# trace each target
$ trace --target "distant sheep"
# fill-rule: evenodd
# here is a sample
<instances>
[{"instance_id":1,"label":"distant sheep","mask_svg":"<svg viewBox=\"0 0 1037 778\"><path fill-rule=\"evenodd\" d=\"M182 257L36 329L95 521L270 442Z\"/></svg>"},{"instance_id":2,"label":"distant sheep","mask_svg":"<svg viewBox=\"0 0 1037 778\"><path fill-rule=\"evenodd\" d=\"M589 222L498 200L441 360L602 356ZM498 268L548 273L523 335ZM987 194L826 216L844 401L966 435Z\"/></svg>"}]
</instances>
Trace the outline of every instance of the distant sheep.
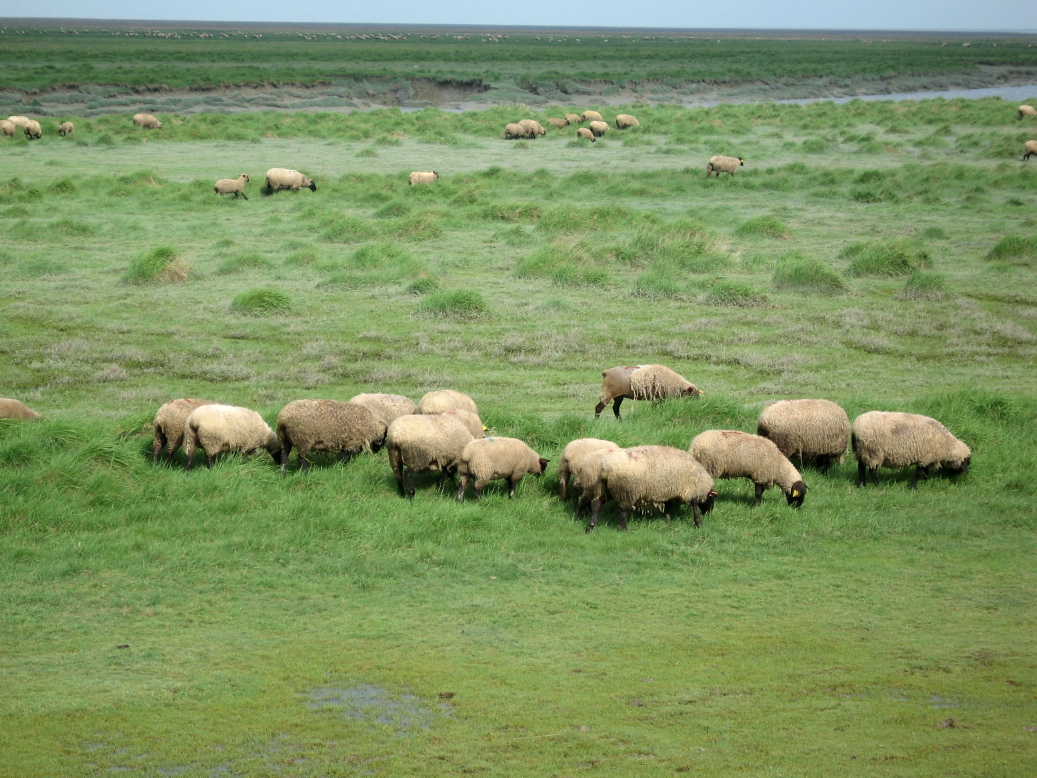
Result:
<instances>
[{"instance_id":1,"label":"distant sheep","mask_svg":"<svg viewBox=\"0 0 1037 778\"><path fill-rule=\"evenodd\" d=\"M0 121L0 134L9 137L14 136L18 128L14 123L9 120L5 119Z\"/></svg>"},{"instance_id":2,"label":"distant sheep","mask_svg":"<svg viewBox=\"0 0 1037 778\"><path fill-rule=\"evenodd\" d=\"M154 115L146 113L138 113L133 116L132 120L134 125L146 129L161 129L163 125Z\"/></svg>"},{"instance_id":3,"label":"distant sheep","mask_svg":"<svg viewBox=\"0 0 1037 778\"><path fill-rule=\"evenodd\" d=\"M755 506L760 505L764 491L777 483L791 507L798 508L803 504L807 488L799 472L773 442L763 437L735 430L710 430L700 434L692 440L689 451L715 479L747 478L755 484Z\"/></svg>"},{"instance_id":4,"label":"distant sheep","mask_svg":"<svg viewBox=\"0 0 1037 778\"><path fill-rule=\"evenodd\" d=\"M865 488L869 469L873 483L879 485L877 471L878 467L916 467L910 489L916 489L919 476L929 477L928 467L934 466L968 474L971 456L970 447L956 438L940 421L923 415L895 412L870 411L857 417L852 424L852 444L858 463L858 485Z\"/></svg>"},{"instance_id":5,"label":"distant sheep","mask_svg":"<svg viewBox=\"0 0 1037 778\"><path fill-rule=\"evenodd\" d=\"M1017 119L1021 120L1027 117L1032 117L1037 116L1037 110L1032 106L1024 104L1019 106L1017 110Z\"/></svg>"},{"instance_id":6,"label":"distant sheep","mask_svg":"<svg viewBox=\"0 0 1037 778\"><path fill-rule=\"evenodd\" d=\"M529 139L534 139L539 136L546 134L546 130L538 121L531 119L522 119L519 123L525 130Z\"/></svg>"},{"instance_id":7,"label":"distant sheep","mask_svg":"<svg viewBox=\"0 0 1037 778\"><path fill-rule=\"evenodd\" d=\"M401 395L378 393L357 394L348 401L362 405L384 421L388 425L401 415L417 414L417 404L411 399Z\"/></svg>"},{"instance_id":8,"label":"distant sheep","mask_svg":"<svg viewBox=\"0 0 1037 778\"><path fill-rule=\"evenodd\" d=\"M617 419L621 418L620 409L623 399L648 400L655 402L669 397L686 396L692 397L705 394L693 384L669 368L662 365L649 364L610 368L602 372L603 384L599 402L594 410L596 419L609 401L613 401L613 412Z\"/></svg>"},{"instance_id":9,"label":"distant sheep","mask_svg":"<svg viewBox=\"0 0 1037 778\"><path fill-rule=\"evenodd\" d=\"M514 139L525 138L529 135L527 131L520 123L510 123L506 125L504 132L505 139Z\"/></svg>"},{"instance_id":10,"label":"distant sheep","mask_svg":"<svg viewBox=\"0 0 1037 778\"><path fill-rule=\"evenodd\" d=\"M43 417L40 414L24 405L21 401L9 398L0 398L0 419L27 420L37 420Z\"/></svg>"},{"instance_id":11,"label":"distant sheep","mask_svg":"<svg viewBox=\"0 0 1037 778\"><path fill-rule=\"evenodd\" d=\"M756 433L773 441L784 455L790 459L797 455L801 468L805 457L814 458L823 472L827 472L833 461L842 462L850 440L850 423L845 410L835 403L821 399L779 400L766 406L759 415Z\"/></svg>"},{"instance_id":12,"label":"distant sheep","mask_svg":"<svg viewBox=\"0 0 1037 778\"><path fill-rule=\"evenodd\" d=\"M620 447L611 441L593 438L581 438L572 441L565 447L559 459L558 470L559 487L561 500L566 500L569 477L572 470L581 457L593 451L604 449L616 449Z\"/></svg>"},{"instance_id":13,"label":"distant sheep","mask_svg":"<svg viewBox=\"0 0 1037 778\"><path fill-rule=\"evenodd\" d=\"M591 532L596 526L600 509L610 498L618 503L620 528L626 530L629 510L646 513L651 510L662 510L669 524L673 512L682 504L691 504L696 526L702 526L702 515L711 511L716 494L713 489L714 479L692 455L679 449L666 446L646 445L609 453L602 458L600 468L601 494L594 500L591 520L585 531Z\"/></svg>"},{"instance_id":14,"label":"distant sheep","mask_svg":"<svg viewBox=\"0 0 1037 778\"><path fill-rule=\"evenodd\" d=\"M592 143L596 142L596 138L593 133L589 129L581 127L577 131L577 138L580 139L590 140Z\"/></svg>"},{"instance_id":15,"label":"distant sheep","mask_svg":"<svg viewBox=\"0 0 1037 778\"><path fill-rule=\"evenodd\" d=\"M1024 150L1023 161L1027 161L1031 155L1037 154L1037 140L1029 140L1024 143Z\"/></svg>"},{"instance_id":16,"label":"distant sheep","mask_svg":"<svg viewBox=\"0 0 1037 778\"><path fill-rule=\"evenodd\" d=\"M298 191L303 188L307 188L316 193L317 188L315 182L297 170L281 168L272 168L266 172L264 194L268 195L281 190Z\"/></svg>"},{"instance_id":17,"label":"distant sheep","mask_svg":"<svg viewBox=\"0 0 1037 778\"><path fill-rule=\"evenodd\" d=\"M465 445L472 440L483 435L476 436L460 417L458 413L400 416L389 425L386 437L386 445L389 462L395 476L400 497L413 498L415 492L413 476L415 472L437 471L441 473L438 484L441 489L447 476L456 472Z\"/></svg>"},{"instance_id":18,"label":"distant sheep","mask_svg":"<svg viewBox=\"0 0 1037 778\"><path fill-rule=\"evenodd\" d=\"M582 119L580 115L570 113L565 115L565 119L570 125L575 124L581 123Z\"/></svg>"},{"instance_id":19,"label":"distant sheep","mask_svg":"<svg viewBox=\"0 0 1037 778\"><path fill-rule=\"evenodd\" d=\"M207 467L211 467L216 456L223 452L239 451L246 457L261 448L266 449L277 463L279 459L280 445L277 435L256 411L241 407L213 404L199 406L188 416L185 425L184 448L187 459L187 470L191 469L196 448L200 448L205 452Z\"/></svg>"},{"instance_id":20,"label":"distant sheep","mask_svg":"<svg viewBox=\"0 0 1037 778\"><path fill-rule=\"evenodd\" d=\"M313 452L329 452L339 454L343 462L348 462L352 456L363 451L378 452L386 439L387 424L367 408L359 404L325 399L304 399L291 402L282 409L277 418L277 437L280 444L281 473L285 473L287 462L293 446L297 449L300 469L304 473L309 465L308 455Z\"/></svg>"},{"instance_id":21,"label":"distant sheep","mask_svg":"<svg viewBox=\"0 0 1037 778\"><path fill-rule=\"evenodd\" d=\"M569 125L570 123L569 119L549 118L548 123L552 128L559 129L563 128Z\"/></svg>"},{"instance_id":22,"label":"distant sheep","mask_svg":"<svg viewBox=\"0 0 1037 778\"><path fill-rule=\"evenodd\" d=\"M153 422L154 433L153 448L153 463L157 464L160 458L162 450L166 448L166 459L167 463L171 462L177 450L183 445L187 418L193 410L204 405L213 405L213 401L191 398L182 398L167 402L158 409Z\"/></svg>"},{"instance_id":23,"label":"distant sheep","mask_svg":"<svg viewBox=\"0 0 1037 778\"><path fill-rule=\"evenodd\" d=\"M235 200L239 195L246 200L248 199L244 192L244 187L250 180L248 174L241 174L237 179L220 179L215 182L214 188L214 192L220 195L229 194L233 193Z\"/></svg>"},{"instance_id":24,"label":"distant sheep","mask_svg":"<svg viewBox=\"0 0 1037 778\"><path fill-rule=\"evenodd\" d=\"M715 172L718 179L721 172L726 172L733 176L738 168L744 165L744 159L740 157L734 157L717 155L710 158L707 167L707 179Z\"/></svg>"},{"instance_id":25,"label":"distant sheep","mask_svg":"<svg viewBox=\"0 0 1037 778\"><path fill-rule=\"evenodd\" d=\"M72 134L75 129L75 125L71 122L67 121L62 123L59 127L58 132L60 136L64 137Z\"/></svg>"},{"instance_id":26,"label":"distant sheep","mask_svg":"<svg viewBox=\"0 0 1037 778\"><path fill-rule=\"evenodd\" d=\"M435 182L441 176L437 171L419 172L415 172L411 172L408 178L408 185L423 184L427 184Z\"/></svg>"},{"instance_id":27,"label":"distant sheep","mask_svg":"<svg viewBox=\"0 0 1037 778\"><path fill-rule=\"evenodd\" d=\"M588 127L593 134L597 137L603 136L609 130L609 126L605 121L591 121Z\"/></svg>"},{"instance_id":28,"label":"distant sheep","mask_svg":"<svg viewBox=\"0 0 1037 778\"><path fill-rule=\"evenodd\" d=\"M24 129L31 120L28 117L19 115L13 115L8 117L7 121L9 121L17 127Z\"/></svg>"},{"instance_id":29,"label":"distant sheep","mask_svg":"<svg viewBox=\"0 0 1037 778\"><path fill-rule=\"evenodd\" d=\"M490 437L471 441L465 445L458 463L459 486L456 500L463 502L467 484L473 483L475 498L480 498L487 483L492 480L507 479L509 487L509 499L514 498L516 486L527 473L539 476L543 474L549 461L541 457L523 441L514 438Z\"/></svg>"},{"instance_id":30,"label":"distant sheep","mask_svg":"<svg viewBox=\"0 0 1037 778\"><path fill-rule=\"evenodd\" d=\"M42 129L40 123L35 120L31 120L24 126L24 133L27 139L31 140L36 139L40 139L42 136Z\"/></svg>"},{"instance_id":31,"label":"distant sheep","mask_svg":"<svg viewBox=\"0 0 1037 778\"><path fill-rule=\"evenodd\" d=\"M418 402L418 414L436 414L452 409L460 409L478 415L478 409L473 399L464 393L454 390L445 389L431 391L425 394Z\"/></svg>"},{"instance_id":32,"label":"distant sheep","mask_svg":"<svg viewBox=\"0 0 1037 778\"><path fill-rule=\"evenodd\" d=\"M615 121L617 129L622 130L640 126L639 122L634 116L627 114L618 114Z\"/></svg>"},{"instance_id":33,"label":"distant sheep","mask_svg":"<svg viewBox=\"0 0 1037 778\"><path fill-rule=\"evenodd\" d=\"M602 115L598 111L588 110L582 113L580 119L581 123L583 122L598 121L602 121L603 119Z\"/></svg>"}]
</instances>

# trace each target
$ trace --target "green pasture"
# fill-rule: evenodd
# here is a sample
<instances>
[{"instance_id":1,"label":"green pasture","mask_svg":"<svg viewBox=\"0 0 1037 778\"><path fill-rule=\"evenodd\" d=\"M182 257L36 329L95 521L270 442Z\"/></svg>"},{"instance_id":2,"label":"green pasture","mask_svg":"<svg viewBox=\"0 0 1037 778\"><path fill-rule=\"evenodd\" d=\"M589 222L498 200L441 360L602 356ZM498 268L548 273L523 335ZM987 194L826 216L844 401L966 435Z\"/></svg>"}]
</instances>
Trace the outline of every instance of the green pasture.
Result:
<instances>
[{"instance_id":1,"label":"green pasture","mask_svg":"<svg viewBox=\"0 0 1037 778\"><path fill-rule=\"evenodd\" d=\"M625 107L644 127L580 143L571 127L528 142L501 139L505 122L562 115L521 106L474 112L160 114L162 130L135 129L128 114L46 117L43 139L0 138L0 396L19 398L45 416L39 423L0 422L0 775L569 776L583 775L1018 776L1032 772L1037 745L1034 479L1037 425L1037 167L1019 159L1037 126L1016 121L1014 104L997 100L800 106ZM849 411L900 410L936 416L973 449L968 476L937 475L909 491L911 472L880 471L881 487L857 488L853 455L824 475L807 466L808 499L797 512L773 489L754 510L748 481L719 482L716 508L697 529L688 515L637 518L621 533L611 507L593 534L557 496L556 459L568 440L586 436L684 447L705 428L754 429L766 401L824 396ZM183 395L254 407L271 423L290 400L388 391L416 398L436 387L469 392L494 434L521 437L552 462L545 477L524 479L513 502L499 484L463 506L422 477L413 502L400 499L384 451L281 476L268 456L222 458L211 470L151 465L151 417L162 402ZM703 399L623 405L624 421L592 417L605 367L660 362L704 388ZM293 166L315 179L317 190L260 195L264 171ZM737 175L706 180L704 166L713 153L745 157ZM248 200L218 198L213 181L249 173ZM411 170L438 170L434 186L407 187ZM56 122L68 118L77 132L59 139Z\"/></svg>"}]
</instances>

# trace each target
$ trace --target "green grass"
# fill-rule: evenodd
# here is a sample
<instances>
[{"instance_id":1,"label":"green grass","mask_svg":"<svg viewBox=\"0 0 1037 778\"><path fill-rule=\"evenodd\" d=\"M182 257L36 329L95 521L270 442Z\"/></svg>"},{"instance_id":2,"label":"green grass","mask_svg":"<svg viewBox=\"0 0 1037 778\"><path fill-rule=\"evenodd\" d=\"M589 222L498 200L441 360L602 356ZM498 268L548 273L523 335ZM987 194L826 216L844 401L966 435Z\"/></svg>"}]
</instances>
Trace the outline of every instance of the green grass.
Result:
<instances>
[{"instance_id":1,"label":"green grass","mask_svg":"<svg viewBox=\"0 0 1037 778\"><path fill-rule=\"evenodd\" d=\"M77 120L77 146L51 137L3 146L8 173L0 182L0 396L19 398L45 416L39 423L0 422L0 660L3 775L574 775L599 771L620 775L1025 775L1032 768L1037 660L1034 645L1037 293L1028 246L1037 179L1004 149L1017 132L1012 105L1000 100L795 106L764 104L697 109L629 105L654 145L570 146L570 133L550 133L519 152L497 136L512 107L456 115L443 112L193 114L166 134L135 137L125 113ZM882 486L858 490L852 454L826 476L807 466L808 499L796 512L772 489L755 510L748 481L720 481L716 508L698 529L683 510L668 528L660 517L633 517L625 534L610 506L592 535L557 497L557 455L576 436L684 447L705 428L753 430L763 403L787 397L829 397L855 416L870 409L904 410L938 417L974 451L968 476L937 474L910 491L910 471L881 470ZM512 502L499 481L463 506L419 474L414 501L400 500L384 451L281 476L269 456L222 456L212 469L151 465L151 418L165 400L187 396L253 407L271 424L288 401L386 391L412 397L446 386L469 392L494 435L521 437L552 461L544 478L525 478ZM670 365L707 392L699 399L623 404L624 422L592 418L603 368L648 362ZM318 190L227 202L212 193L212 180L246 172L256 181L271 165L295 166L318 181ZM727 138L755 150L733 180L706 181L704 163ZM175 259L190 269L180 283L128 283L127 268ZM406 173L434 167L443 175L434 187L407 188ZM738 229L761 213L780 231ZM871 202L854 197L863 189L897 195ZM287 40L262 40L270 51L297 51ZM881 60L891 46L859 44Z\"/></svg>"}]
</instances>

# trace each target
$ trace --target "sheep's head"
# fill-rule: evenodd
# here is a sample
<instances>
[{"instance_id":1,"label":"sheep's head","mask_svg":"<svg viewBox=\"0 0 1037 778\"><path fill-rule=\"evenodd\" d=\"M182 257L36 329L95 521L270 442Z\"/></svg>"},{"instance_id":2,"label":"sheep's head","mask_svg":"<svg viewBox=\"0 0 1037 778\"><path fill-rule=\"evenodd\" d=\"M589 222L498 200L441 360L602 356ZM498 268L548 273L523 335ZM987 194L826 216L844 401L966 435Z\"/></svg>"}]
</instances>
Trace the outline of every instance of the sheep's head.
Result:
<instances>
[{"instance_id":1,"label":"sheep's head","mask_svg":"<svg viewBox=\"0 0 1037 778\"><path fill-rule=\"evenodd\" d=\"M704 395L704 390L698 389L695 385L690 385L682 391L685 396L694 397Z\"/></svg>"},{"instance_id":2,"label":"sheep's head","mask_svg":"<svg viewBox=\"0 0 1037 778\"><path fill-rule=\"evenodd\" d=\"M738 156L739 166L744 166L744 159Z\"/></svg>"},{"instance_id":3,"label":"sheep's head","mask_svg":"<svg viewBox=\"0 0 1037 778\"><path fill-rule=\"evenodd\" d=\"M315 183L313 180L307 179L308 183L306 185L311 191L316 192L317 188Z\"/></svg>"},{"instance_id":4,"label":"sheep's head","mask_svg":"<svg viewBox=\"0 0 1037 778\"><path fill-rule=\"evenodd\" d=\"M949 455L945 459L941 460L941 466L950 470L957 471L967 474L969 468L971 456L971 452L967 445L960 441L956 441Z\"/></svg>"},{"instance_id":5,"label":"sheep's head","mask_svg":"<svg viewBox=\"0 0 1037 778\"><path fill-rule=\"evenodd\" d=\"M702 514L708 514L713 509L717 492L711 488L705 499L697 504Z\"/></svg>"},{"instance_id":6,"label":"sheep's head","mask_svg":"<svg viewBox=\"0 0 1037 778\"><path fill-rule=\"evenodd\" d=\"M546 470L546 468L550 460L541 457L538 461L539 463L539 472L535 473L535 475L539 476L543 474Z\"/></svg>"},{"instance_id":7,"label":"sheep's head","mask_svg":"<svg viewBox=\"0 0 1037 778\"><path fill-rule=\"evenodd\" d=\"M801 479L792 484L786 496L788 505L794 508L800 508L804 501L807 490L806 484Z\"/></svg>"}]
</instances>

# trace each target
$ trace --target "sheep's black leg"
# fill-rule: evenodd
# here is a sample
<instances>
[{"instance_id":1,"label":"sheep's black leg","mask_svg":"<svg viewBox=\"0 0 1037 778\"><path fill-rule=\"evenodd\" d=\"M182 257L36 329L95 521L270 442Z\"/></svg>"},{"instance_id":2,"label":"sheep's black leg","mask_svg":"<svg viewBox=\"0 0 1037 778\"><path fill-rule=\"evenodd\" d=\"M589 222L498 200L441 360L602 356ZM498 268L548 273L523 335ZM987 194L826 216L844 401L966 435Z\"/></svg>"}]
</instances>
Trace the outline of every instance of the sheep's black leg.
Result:
<instances>
[{"instance_id":1,"label":"sheep's black leg","mask_svg":"<svg viewBox=\"0 0 1037 778\"><path fill-rule=\"evenodd\" d=\"M627 511L621 508L619 509L620 530L627 530Z\"/></svg>"},{"instance_id":2,"label":"sheep's black leg","mask_svg":"<svg viewBox=\"0 0 1037 778\"><path fill-rule=\"evenodd\" d=\"M760 506L762 500L762 496L765 490L766 486L760 483L755 483L755 498L754 507Z\"/></svg>"},{"instance_id":3,"label":"sheep's black leg","mask_svg":"<svg viewBox=\"0 0 1037 778\"><path fill-rule=\"evenodd\" d=\"M605 402L599 402L595 408L595 418L599 418L601 412L604 408L607 403Z\"/></svg>"},{"instance_id":4,"label":"sheep's black leg","mask_svg":"<svg viewBox=\"0 0 1037 778\"><path fill-rule=\"evenodd\" d=\"M917 490L917 485L920 475L924 477L925 480L928 480L929 476L928 472L926 467L919 465L916 469L912 483L910 488L913 490Z\"/></svg>"},{"instance_id":5,"label":"sheep's black leg","mask_svg":"<svg viewBox=\"0 0 1037 778\"><path fill-rule=\"evenodd\" d=\"M859 460L858 463L858 486L861 488L865 488L867 483L867 468L864 462Z\"/></svg>"},{"instance_id":6,"label":"sheep's black leg","mask_svg":"<svg viewBox=\"0 0 1037 778\"><path fill-rule=\"evenodd\" d=\"M598 521L598 516L603 500L599 498L593 501L592 506L591 520L585 531L589 533L595 528Z\"/></svg>"},{"instance_id":7,"label":"sheep's black leg","mask_svg":"<svg viewBox=\"0 0 1037 778\"><path fill-rule=\"evenodd\" d=\"M301 473L306 473L309 465L308 461L300 451L299 458L299 465Z\"/></svg>"},{"instance_id":8,"label":"sheep's black leg","mask_svg":"<svg viewBox=\"0 0 1037 778\"><path fill-rule=\"evenodd\" d=\"M516 487L519 480L513 480L509 478L508 480L509 486L509 499L513 499L515 494Z\"/></svg>"},{"instance_id":9,"label":"sheep's black leg","mask_svg":"<svg viewBox=\"0 0 1037 778\"><path fill-rule=\"evenodd\" d=\"M415 493L415 489L413 479L413 468L407 467L404 472L407 480L407 490L406 497L413 498Z\"/></svg>"},{"instance_id":10,"label":"sheep's black leg","mask_svg":"<svg viewBox=\"0 0 1037 778\"><path fill-rule=\"evenodd\" d=\"M694 520L696 527L702 527L702 519L700 511L698 505L692 501L692 507Z\"/></svg>"},{"instance_id":11,"label":"sheep's black leg","mask_svg":"<svg viewBox=\"0 0 1037 778\"><path fill-rule=\"evenodd\" d=\"M878 467L876 466L871 468L871 472L872 480L875 486L879 486L879 480L877 474Z\"/></svg>"},{"instance_id":12,"label":"sheep's black leg","mask_svg":"<svg viewBox=\"0 0 1037 778\"><path fill-rule=\"evenodd\" d=\"M620 407L624 398L623 396L619 396L614 400L613 407L613 411L615 416L617 420L621 420Z\"/></svg>"}]
</instances>

